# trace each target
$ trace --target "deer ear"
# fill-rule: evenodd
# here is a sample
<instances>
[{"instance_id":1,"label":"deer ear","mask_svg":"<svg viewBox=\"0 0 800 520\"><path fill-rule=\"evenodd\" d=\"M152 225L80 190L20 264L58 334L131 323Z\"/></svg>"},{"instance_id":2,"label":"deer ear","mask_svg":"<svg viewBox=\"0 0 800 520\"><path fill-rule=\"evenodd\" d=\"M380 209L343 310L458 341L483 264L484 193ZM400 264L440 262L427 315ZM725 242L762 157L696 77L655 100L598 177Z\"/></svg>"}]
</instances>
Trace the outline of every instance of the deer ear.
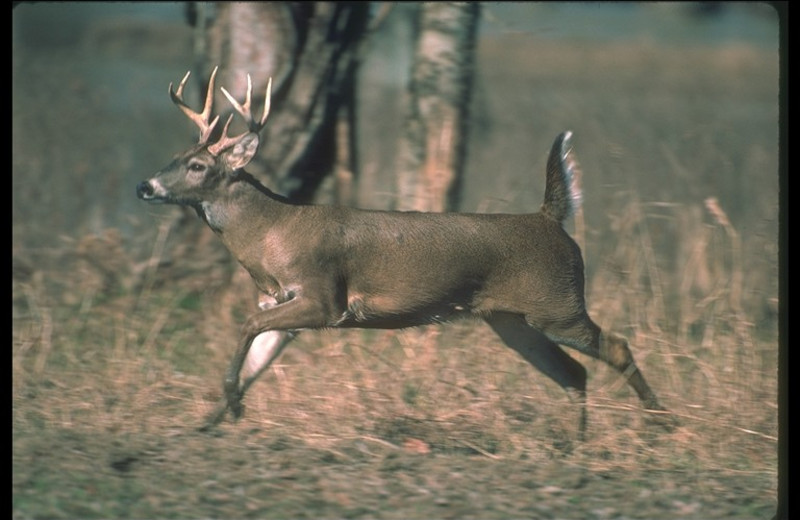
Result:
<instances>
[{"instance_id":1,"label":"deer ear","mask_svg":"<svg viewBox=\"0 0 800 520\"><path fill-rule=\"evenodd\" d=\"M252 160L256 153L259 143L259 138L257 134L253 133L249 133L242 136L234 146L224 153L224 159L228 165L233 170L244 168Z\"/></svg>"}]
</instances>

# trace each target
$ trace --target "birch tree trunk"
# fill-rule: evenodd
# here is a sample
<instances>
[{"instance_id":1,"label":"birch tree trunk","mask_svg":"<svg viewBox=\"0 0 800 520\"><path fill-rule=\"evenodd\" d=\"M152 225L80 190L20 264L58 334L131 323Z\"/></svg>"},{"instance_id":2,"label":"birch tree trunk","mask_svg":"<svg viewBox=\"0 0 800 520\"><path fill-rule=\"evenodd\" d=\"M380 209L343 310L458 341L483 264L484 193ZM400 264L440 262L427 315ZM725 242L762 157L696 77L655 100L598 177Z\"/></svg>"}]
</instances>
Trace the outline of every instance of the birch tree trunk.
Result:
<instances>
[{"instance_id":1,"label":"birch tree trunk","mask_svg":"<svg viewBox=\"0 0 800 520\"><path fill-rule=\"evenodd\" d=\"M408 94L408 103L404 121L404 129L399 148L397 209L425 211L442 211L458 209L459 191L466 150L467 119L474 65L474 51L476 42L479 7L478 3L431 2L420 5L418 25L419 29Z\"/></svg>"}]
</instances>

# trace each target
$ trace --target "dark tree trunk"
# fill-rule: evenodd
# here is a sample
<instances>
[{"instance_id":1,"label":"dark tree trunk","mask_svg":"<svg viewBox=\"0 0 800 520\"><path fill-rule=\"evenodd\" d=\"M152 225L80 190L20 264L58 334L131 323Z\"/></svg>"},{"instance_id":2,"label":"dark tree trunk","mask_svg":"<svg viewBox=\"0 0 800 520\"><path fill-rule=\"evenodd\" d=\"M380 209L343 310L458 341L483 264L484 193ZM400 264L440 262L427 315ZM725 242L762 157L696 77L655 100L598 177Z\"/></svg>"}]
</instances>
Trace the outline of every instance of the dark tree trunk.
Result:
<instances>
[{"instance_id":1,"label":"dark tree trunk","mask_svg":"<svg viewBox=\"0 0 800 520\"><path fill-rule=\"evenodd\" d=\"M248 72L253 80L254 106L262 104L268 78L273 77L272 109L269 122L264 130L258 159L251 165L252 173L265 179L276 190L296 200L311 200L323 179L331 173L345 184L351 182L356 170L355 155L352 149L353 102L359 45L366 32L369 10L369 3L309 2L268 3L220 2L213 4L195 4L196 31L195 48L203 79L207 80L213 67L219 65L218 83L225 86L238 99L244 99ZM228 103L220 96L216 106L221 110L228 110ZM349 191L346 187L338 191L343 194Z\"/></svg>"}]
</instances>

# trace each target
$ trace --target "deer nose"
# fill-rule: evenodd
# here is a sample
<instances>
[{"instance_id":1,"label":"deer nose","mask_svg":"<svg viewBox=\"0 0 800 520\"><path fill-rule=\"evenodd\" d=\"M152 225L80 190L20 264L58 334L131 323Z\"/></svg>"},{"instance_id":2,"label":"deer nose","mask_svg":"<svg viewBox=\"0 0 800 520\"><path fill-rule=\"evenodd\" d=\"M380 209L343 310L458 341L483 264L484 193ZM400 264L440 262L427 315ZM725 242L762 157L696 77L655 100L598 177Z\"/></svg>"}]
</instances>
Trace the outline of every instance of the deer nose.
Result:
<instances>
[{"instance_id":1,"label":"deer nose","mask_svg":"<svg viewBox=\"0 0 800 520\"><path fill-rule=\"evenodd\" d=\"M152 185L147 181L143 181L138 184L136 188L136 191L138 198L143 199L151 198L153 196L154 192Z\"/></svg>"}]
</instances>

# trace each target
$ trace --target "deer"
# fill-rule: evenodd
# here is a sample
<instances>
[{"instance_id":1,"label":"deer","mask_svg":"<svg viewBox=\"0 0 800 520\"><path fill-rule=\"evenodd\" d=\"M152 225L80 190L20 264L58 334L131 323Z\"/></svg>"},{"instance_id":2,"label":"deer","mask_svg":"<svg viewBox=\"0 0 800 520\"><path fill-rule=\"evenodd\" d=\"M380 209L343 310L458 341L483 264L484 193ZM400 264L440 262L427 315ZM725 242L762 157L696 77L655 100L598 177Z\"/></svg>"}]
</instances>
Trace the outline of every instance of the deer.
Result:
<instances>
[{"instance_id":1,"label":"deer","mask_svg":"<svg viewBox=\"0 0 800 520\"><path fill-rule=\"evenodd\" d=\"M538 212L523 214L473 213L435 213L359 209L345 206L296 203L270 190L243 169L254 159L270 111L271 79L267 85L263 113L257 120L251 111L252 85L249 73L245 101L241 104L222 86L221 91L248 126L246 132L229 137L232 112L219 135L212 138L221 116L211 117L217 69L213 69L208 85L203 110L196 113L182 98L189 71L175 90L169 85L170 100L201 130L198 142L136 188L138 198L149 203L175 204L193 208L250 275L258 291L258 310L245 321L223 382L223 396L205 420L202 431L218 425L230 410L234 421L243 415L243 395L300 331L332 328L397 329L443 323L467 317L485 321L498 337L532 366L563 388L580 407L578 430L582 439L587 425L586 403L587 369L562 349L562 345L607 363L625 379L656 422L675 422L661 404L636 364L625 337L601 330L588 315L584 295L584 264L580 248L563 226L581 203L580 168L572 146L572 131L558 134L547 158L544 200Z\"/></svg>"}]
</instances>

